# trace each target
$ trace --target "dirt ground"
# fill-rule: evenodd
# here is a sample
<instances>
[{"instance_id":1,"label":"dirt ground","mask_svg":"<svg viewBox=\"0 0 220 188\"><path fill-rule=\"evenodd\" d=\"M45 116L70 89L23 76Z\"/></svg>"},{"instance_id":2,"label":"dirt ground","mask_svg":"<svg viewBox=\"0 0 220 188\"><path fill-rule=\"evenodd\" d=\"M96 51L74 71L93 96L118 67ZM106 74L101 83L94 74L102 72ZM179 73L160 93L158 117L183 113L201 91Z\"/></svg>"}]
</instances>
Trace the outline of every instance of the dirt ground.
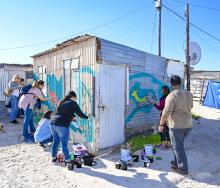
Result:
<instances>
[{"instance_id":1,"label":"dirt ground","mask_svg":"<svg viewBox=\"0 0 220 188\"><path fill-rule=\"evenodd\" d=\"M220 164L219 160L220 152L220 110L212 109L195 104L192 112L203 117L199 121L193 121L194 126L192 131L185 143L185 147L187 152L189 167L189 175L185 176L180 175L173 172L170 167L170 160L172 160L172 150L163 151L158 149L156 156L162 157L162 160L155 161L149 168L144 167L143 160L135 163L125 171L115 169L114 162L118 160L120 153L116 153L95 159L98 164L93 167L84 167L80 169L75 168L72 172L63 167L57 166L51 164L51 158L49 149L45 150L35 143L23 143L21 135L22 125L9 125L7 116L0 116L0 120L5 126L6 133L0 133L0 187L3 188L45 188L67 187L88 188L102 188L121 187L134 188L138 187L157 188L173 187L186 188L192 188L220 187Z\"/></svg>"}]
</instances>

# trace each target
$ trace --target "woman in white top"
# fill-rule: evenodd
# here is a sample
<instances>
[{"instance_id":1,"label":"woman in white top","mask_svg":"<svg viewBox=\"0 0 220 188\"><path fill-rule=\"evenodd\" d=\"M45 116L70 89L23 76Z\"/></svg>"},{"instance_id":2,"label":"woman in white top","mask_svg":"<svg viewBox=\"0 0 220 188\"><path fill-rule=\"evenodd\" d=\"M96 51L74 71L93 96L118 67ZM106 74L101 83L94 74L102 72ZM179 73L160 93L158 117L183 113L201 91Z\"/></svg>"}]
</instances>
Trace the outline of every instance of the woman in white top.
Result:
<instances>
[{"instance_id":1,"label":"woman in white top","mask_svg":"<svg viewBox=\"0 0 220 188\"><path fill-rule=\"evenodd\" d=\"M36 142L40 143L40 147L41 146L44 148L46 148L48 143L52 142L53 140L53 138L51 132L51 126L50 122L52 111L47 111L43 116L43 117L38 124L38 126L34 134L35 143Z\"/></svg>"},{"instance_id":2,"label":"woman in white top","mask_svg":"<svg viewBox=\"0 0 220 188\"><path fill-rule=\"evenodd\" d=\"M12 93L10 97L11 108L10 117L10 123L16 124L18 123L16 119L19 108L18 110L19 91L19 85L20 79L21 79L19 75L14 75L12 79L9 83L9 89L12 90Z\"/></svg>"}]
</instances>

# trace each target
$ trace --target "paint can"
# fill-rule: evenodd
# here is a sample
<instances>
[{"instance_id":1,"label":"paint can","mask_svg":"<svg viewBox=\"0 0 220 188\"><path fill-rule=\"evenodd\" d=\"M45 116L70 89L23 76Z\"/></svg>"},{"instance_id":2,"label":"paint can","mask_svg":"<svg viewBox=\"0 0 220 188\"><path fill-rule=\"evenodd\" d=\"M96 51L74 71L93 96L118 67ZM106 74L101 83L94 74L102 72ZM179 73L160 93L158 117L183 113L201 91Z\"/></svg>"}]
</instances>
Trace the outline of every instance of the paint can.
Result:
<instances>
[{"instance_id":1,"label":"paint can","mask_svg":"<svg viewBox=\"0 0 220 188\"><path fill-rule=\"evenodd\" d=\"M74 165L73 162L68 162L70 163L67 163L68 170L73 170L74 169Z\"/></svg>"},{"instance_id":2,"label":"paint can","mask_svg":"<svg viewBox=\"0 0 220 188\"><path fill-rule=\"evenodd\" d=\"M153 145L151 144L147 144L145 147L145 152L146 156L153 156Z\"/></svg>"},{"instance_id":3,"label":"paint can","mask_svg":"<svg viewBox=\"0 0 220 188\"><path fill-rule=\"evenodd\" d=\"M130 150L128 149L121 149L121 156L122 158L126 158L130 156Z\"/></svg>"},{"instance_id":4,"label":"paint can","mask_svg":"<svg viewBox=\"0 0 220 188\"><path fill-rule=\"evenodd\" d=\"M123 162L121 165L121 170L127 170L127 165L128 167L127 163Z\"/></svg>"},{"instance_id":5,"label":"paint can","mask_svg":"<svg viewBox=\"0 0 220 188\"><path fill-rule=\"evenodd\" d=\"M122 161L126 161L126 162L130 160L132 160L130 149L125 149L121 148L121 153L120 160Z\"/></svg>"},{"instance_id":6,"label":"paint can","mask_svg":"<svg viewBox=\"0 0 220 188\"><path fill-rule=\"evenodd\" d=\"M150 162L146 161L145 163L144 161L144 167L150 167Z\"/></svg>"},{"instance_id":7,"label":"paint can","mask_svg":"<svg viewBox=\"0 0 220 188\"><path fill-rule=\"evenodd\" d=\"M132 158L134 162L138 162L139 160L139 155L132 155Z\"/></svg>"},{"instance_id":8,"label":"paint can","mask_svg":"<svg viewBox=\"0 0 220 188\"><path fill-rule=\"evenodd\" d=\"M147 158L151 164L152 162L153 164L154 159L153 156L148 156Z\"/></svg>"},{"instance_id":9,"label":"paint can","mask_svg":"<svg viewBox=\"0 0 220 188\"><path fill-rule=\"evenodd\" d=\"M121 162L115 162L115 168L117 169L121 169Z\"/></svg>"}]
</instances>

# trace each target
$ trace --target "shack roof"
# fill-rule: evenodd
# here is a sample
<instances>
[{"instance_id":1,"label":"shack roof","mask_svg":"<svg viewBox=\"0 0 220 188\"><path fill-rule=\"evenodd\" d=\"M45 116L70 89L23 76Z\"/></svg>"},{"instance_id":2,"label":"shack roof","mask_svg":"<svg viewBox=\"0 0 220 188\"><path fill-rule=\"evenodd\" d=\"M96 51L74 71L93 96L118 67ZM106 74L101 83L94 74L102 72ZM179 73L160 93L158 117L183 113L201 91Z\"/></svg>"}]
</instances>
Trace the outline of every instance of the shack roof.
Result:
<instances>
[{"instance_id":1,"label":"shack roof","mask_svg":"<svg viewBox=\"0 0 220 188\"><path fill-rule=\"evenodd\" d=\"M71 45L75 43L79 43L87 40L92 38L96 38L95 36L91 36L91 35L86 34L84 35L78 36L67 40L61 43L56 44L55 47L50 49L36 54L30 57L35 58L51 53L54 52L63 48Z\"/></svg>"}]
</instances>

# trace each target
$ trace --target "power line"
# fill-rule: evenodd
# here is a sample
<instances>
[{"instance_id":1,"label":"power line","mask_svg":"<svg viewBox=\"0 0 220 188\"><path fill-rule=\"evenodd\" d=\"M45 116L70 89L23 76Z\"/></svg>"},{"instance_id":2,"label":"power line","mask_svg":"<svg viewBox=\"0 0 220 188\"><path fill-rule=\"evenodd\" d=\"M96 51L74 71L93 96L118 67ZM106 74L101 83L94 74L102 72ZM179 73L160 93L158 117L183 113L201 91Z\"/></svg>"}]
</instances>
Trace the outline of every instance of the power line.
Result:
<instances>
[{"instance_id":1,"label":"power line","mask_svg":"<svg viewBox=\"0 0 220 188\"><path fill-rule=\"evenodd\" d=\"M170 20L175 27L179 28L180 27L176 24L174 22L170 12L168 12L168 17L169 15ZM172 5L167 2L169 1L166 1L167 5L172 8L173 11L175 11L175 10ZM182 24L181 25L182 27Z\"/></svg>"},{"instance_id":2,"label":"power line","mask_svg":"<svg viewBox=\"0 0 220 188\"><path fill-rule=\"evenodd\" d=\"M193 31L193 32L198 38L204 42L204 44L205 44L216 53L219 55L220 55L220 51L219 51L216 49L206 41L194 30Z\"/></svg>"},{"instance_id":3,"label":"power line","mask_svg":"<svg viewBox=\"0 0 220 188\"><path fill-rule=\"evenodd\" d=\"M136 22L136 27L135 25L134 29L124 41L123 43L127 42L139 28L145 20L145 19L140 20L142 19L139 20L142 22L138 23L140 22Z\"/></svg>"},{"instance_id":4,"label":"power line","mask_svg":"<svg viewBox=\"0 0 220 188\"><path fill-rule=\"evenodd\" d=\"M196 35L200 40L212 50L216 53L219 54L220 54L220 51L219 51L211 45L205 40L200 36L194 28L192 28L192 33ZM170 17L170 11L169 14L168 14L170 18L170 19L174 26L175 25L177 27L179 26L177 25L173 22L171 15ZM174 12L175 10L167 1L167 4L171 7Z\"/></svg>"},{"instance_id":5,"label":"power line","mask_svg":"<svg viewBox=\"0 0 220 188\"><path fill-rule=\"evenodd\" d=\"M191 22L190 21L190 25L191 25L200 31L214 39L220 42L220 39L216 37L202 29ZM185 18L181 16L177 13L169 8L163 4L162 6L177 16L181 19L185 21L187 20Z\"/></svg>"},{"instance_id":6,"label":"power line","mask_svg":"<svg viewBox=\"0 0 220 188\"><path fill-rule=\"evenodd\" d=\"M140 14L142 15L138 15L138 17L129 24L129 26L123 29L123 32L120 32L119 36L121 37L119 38L123 38L124 37L124 39L122 43L123 43L127 42L130 38L137 30L140 24L143 24L141 23L147 19L145 19L146 17L146 12L144 15ZM147 13L151 12L147 10L153 9L151 8L153 7L149 7L144 11L147 11ZM131 32L131 28L135 28L132 30ZM125 37L126 35L129 37Z\"/></svg>"},{"instance_id":7,"label":"power line","mask_svg":"<svg viewBox=\"0 0 220 188\"><path fill-rule=\"evenodd\" d=\"M6 50L11 50L25 48L35 46L37 46L50 43L52 42L56 42L57 41L62 40L85 33L98 29L105 26L113 23L118 21L131 15L139 11L152 4L152 1L151 3L145 4L145 5L134 10L124 15L107 22L104 23L91 28L84 31L73 34L68 36L55 39L49 41L45 41L43 42L30 44L22 46L12 47L10 48L0 49L1 51Z\"/></svg>"},{"instance_id":8,"label":"power line","mask_svg":"<svg viewBox=\"0 0 220 188\"><path fill-rule=\"evenodd\" d=\"M190 6L199 7L200 8L207 9L215 11L220 11L220 9L211 7L209 7L197 4L192 3L188 3ZM182 4L186 4L186 2L185 2L178 0L172 0L174 1Z\"/></svg>"}]
</instances>

